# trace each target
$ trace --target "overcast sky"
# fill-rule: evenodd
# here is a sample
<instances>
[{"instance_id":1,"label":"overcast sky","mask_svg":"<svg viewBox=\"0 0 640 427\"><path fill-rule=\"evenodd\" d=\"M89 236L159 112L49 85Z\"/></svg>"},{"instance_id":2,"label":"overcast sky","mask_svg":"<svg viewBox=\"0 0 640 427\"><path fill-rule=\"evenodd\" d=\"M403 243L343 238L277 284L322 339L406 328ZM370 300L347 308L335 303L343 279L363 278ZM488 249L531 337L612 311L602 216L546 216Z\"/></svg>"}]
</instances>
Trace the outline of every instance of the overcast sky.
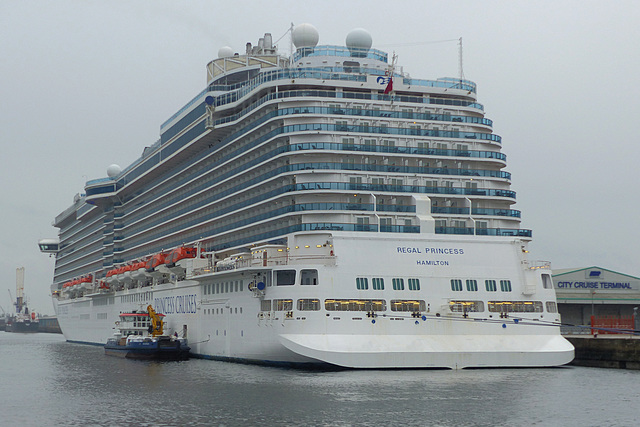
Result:
<instances>
[{"instance_id":1,"label":"overcast sky","mask_svg":"<svg viewBox=\"0 0 640 427\"><path fill-rule=\"evenodd\" d=\"M0 195L0 305L6 310L11 306L7 287L15 297L15 268L25 266L25 290L33 309L43 313L54 313L49 296L54 260L38 251L37 240L58 235L51 220L71 204L74 194L82 192L85 181L106 176L107 165L114 163L126 167L159 137L159 125L206 86L206 63L215 58L220 47L227 45L242 53L246 42L255 43L267 31L278 41L292 23L312 23L320 32L320 44L343 44L347 32L359 26L371 31L374 48L398 53L398 63L415 78L431 79L458 75L458 51L456 42L431 43L463 37L464 77L477 83L479 99L501 137L518 202L513 208L523 210L522 228L533 229L532 260L550 260L554 268L599 266L640 277L640 231L635 223L640 205L638 183L640 88L640 4L636 1L376 1L166 1L23 1L1 0L0 5L0 134L2 191ZM290 50L287 36L279 44L281 53Z\"/></svg>"}]
</instances>

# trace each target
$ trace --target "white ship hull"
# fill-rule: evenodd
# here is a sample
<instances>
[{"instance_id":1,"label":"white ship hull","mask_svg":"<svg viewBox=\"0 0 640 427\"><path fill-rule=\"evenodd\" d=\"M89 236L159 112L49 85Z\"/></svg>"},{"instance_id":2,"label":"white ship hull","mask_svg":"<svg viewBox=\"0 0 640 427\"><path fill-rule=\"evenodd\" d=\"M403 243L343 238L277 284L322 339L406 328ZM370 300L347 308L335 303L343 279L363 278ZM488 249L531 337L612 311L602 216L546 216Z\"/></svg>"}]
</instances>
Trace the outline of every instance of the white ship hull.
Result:
<instances>
[{"instance_id":1,"label":"white ship hull","mask_svg":"<svg viewBox=\"0 0 640 427\"><path fill-rule=\"evenodd\" d=\"M168 332L187 336L194 356L265 363L314 364L323 363L352 368L447 368L563 365L573 360L573 348L559 333L557 313L539 312L510 313L506 318L487 309L490 300L555 302L554 289L544 289L539 271L522 262L520 240L512 238L495 238L436 236L399 237L379 234L364 238L355 233L306 234L291 238L313 243L332 239L333 257L325 248L308 250L314 253L307 257L291 258L277 266L251 266L193 276L183 281L57 301L58 321L67 340L102 345L113 332L114 323L121 311L141 309L151 302L158 312L164 313ZM299 275L304 268L318 270L318 285L303 285L298 279L294 285L276 286L275 279L262 293L247 289L250 282L274 275L274 271L293 270ZM486 279L508 279L513 286L509 292L478 290L452 292L450 281L471 278L481 283ZM384 300L388 309L374 312L326 310L326 301L335 299ZM427 309L421 313L391 311L391 300L425 300ZM484 311L465 313L451 312L451 301L483 301ZM421 290L393 290L393 277L420 278ZM293 310L261 310L263 300L289 300L293 302ZM320 300L320 310L297 310L296 300L313 298ZM216 283L231 284L232 290L211 294L208 287ZM375 290L371 288L372 277L385 278L385 290ZM369 277L369 290L356 290L357 277Z\"/></svg>"}]
</instances>

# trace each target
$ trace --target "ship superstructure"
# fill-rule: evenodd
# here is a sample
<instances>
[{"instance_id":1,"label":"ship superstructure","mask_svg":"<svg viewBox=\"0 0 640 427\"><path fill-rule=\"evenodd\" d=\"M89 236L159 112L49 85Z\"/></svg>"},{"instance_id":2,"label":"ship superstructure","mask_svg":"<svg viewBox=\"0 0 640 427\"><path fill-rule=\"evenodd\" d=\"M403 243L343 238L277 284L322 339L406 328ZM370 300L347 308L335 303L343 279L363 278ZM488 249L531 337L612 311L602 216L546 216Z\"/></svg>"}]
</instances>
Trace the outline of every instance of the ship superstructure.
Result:
<instances>
[{"instance_id":1,"label":"ship superstructure","mask_svg":"<svg viewBox=\"0 0 640 427\"><path fill-rule=\"evenodd\" d=\"M248 42L242 55L226 47L207 66L207 87L161 126L160 139L124 170L112 164L107 178L89 181L68 209L55 218L60 241L45 242L57 257L52 292L61 327L68 340L102 344L119 313L150 305L165 315L168 328L188 338L193 352L204 357L274 362L325 363L354 367L550 366L569 362L574 352L555 327L539 327L560 322L547 264L530 264L526 254L532 231L520 229L520 212L512 208L516 200L501 143L476 96L476 84L463 79L416 80L398 71L386 53L372 48L371 36L361 28L348 34L346 46L319 46L316 28L304 23L291 32L296 51L289 57L279 54L268 33L254 46Z\"/></svg>"}]
</instances>

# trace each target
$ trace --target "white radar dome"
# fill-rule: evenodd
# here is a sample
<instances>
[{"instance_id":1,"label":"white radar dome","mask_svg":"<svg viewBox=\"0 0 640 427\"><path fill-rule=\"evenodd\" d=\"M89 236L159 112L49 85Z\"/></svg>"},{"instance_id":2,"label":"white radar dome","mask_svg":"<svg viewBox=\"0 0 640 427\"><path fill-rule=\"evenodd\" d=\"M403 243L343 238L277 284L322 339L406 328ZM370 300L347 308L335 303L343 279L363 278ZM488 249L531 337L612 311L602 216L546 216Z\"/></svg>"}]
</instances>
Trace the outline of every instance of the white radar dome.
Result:
<instances>
[{"instance_id":1,"label":"white radar dome","mask_svg":"<svg viewBox=\"0 0 640 427\"><path fill-rule=\"evenodd\" d=\"M366 50L370 49L372 45L372 37L370 33L366 30L362 28L356 28L349 32L346 38L346 46L349 48L365 49Z\"/></svg>"},{"instance_id":2,"label":"white radar dome","mask_svg":"<svg viewBox=\"0 0 640 427\"><path fill-rule=\"evenodd\" d=\"M122 170L120 166L116 164L111 164L107 169L107 174L109 178L114 178L120 174Z\"/></svg>"},{"instance_id":3,"label":"white radar dome","mask_svg":"<svg viewBox=\"0 0 640 427\"><path fill-rule=\"evenodd\" d=\"M232 48L228 46L223 46L225 47L221 47L218 51L218 57L221 58L230 57L234 56L234 52Z\"/></svg>"},{"instance_id":4,"label":"white radar dome","mask_svg":"<svg viewBox=\"0 0 640 427\"><path fill-rule=\"evenodd\" d=\"M292 33L292 37L294 45L298 48L309 47L314 47L317 45L319 38L319 34L317 29L313 25L306 23L296 25Z\"/></svg>"}]
</instances>

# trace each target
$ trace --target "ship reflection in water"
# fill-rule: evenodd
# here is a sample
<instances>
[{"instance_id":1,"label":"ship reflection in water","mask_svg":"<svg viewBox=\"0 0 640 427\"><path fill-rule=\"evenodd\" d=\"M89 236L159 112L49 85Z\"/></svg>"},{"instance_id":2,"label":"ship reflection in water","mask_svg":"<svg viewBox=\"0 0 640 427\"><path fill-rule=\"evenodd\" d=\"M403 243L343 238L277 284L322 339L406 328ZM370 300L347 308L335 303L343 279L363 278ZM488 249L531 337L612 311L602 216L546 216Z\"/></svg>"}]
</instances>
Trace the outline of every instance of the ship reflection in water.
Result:
<instances>
[{"instance_id":1,"label":"ship reflection in water","mask_svg":"<svg viewBox=\"0 0 640 427\"><path fill-rule=\"evenodd\" d=\"M162 362L130 360L105 356L102 347L67 343L60 334L11 334L0 331L0 358L3 362L3 380L0 384L3 412L3 425L256 425L441 425L472 426L517 425L632 425L637 415L636 403L640 397L636 384L640 373L630 371L573 367L528 369L470 370L365 370L311 371L236 364L194 359L182 362ZM611 399L574 399L584 390L598 390L598 396L617 396Z\"/></svg>"}]
</instances>

